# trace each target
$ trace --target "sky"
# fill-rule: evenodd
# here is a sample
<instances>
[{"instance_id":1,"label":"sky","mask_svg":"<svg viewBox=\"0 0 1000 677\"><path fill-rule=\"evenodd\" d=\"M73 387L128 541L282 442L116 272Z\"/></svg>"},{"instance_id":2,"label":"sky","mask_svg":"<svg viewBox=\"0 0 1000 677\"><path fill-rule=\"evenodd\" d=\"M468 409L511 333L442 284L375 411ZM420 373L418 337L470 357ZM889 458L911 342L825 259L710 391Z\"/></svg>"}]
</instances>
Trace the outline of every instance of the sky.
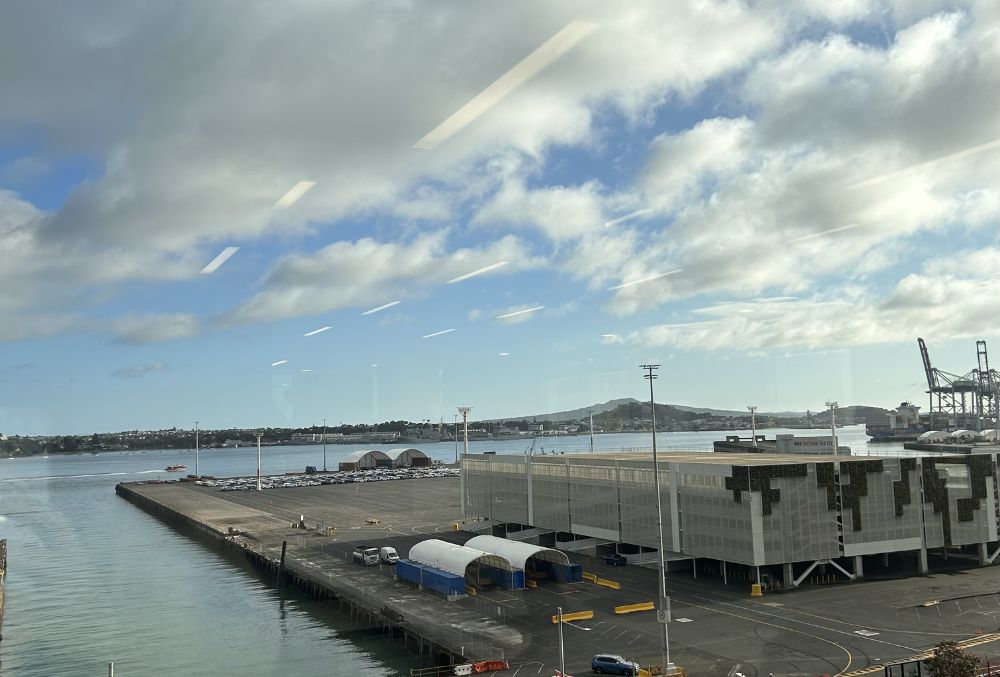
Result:
<instances>
[{"instance_id":1,"label":"sky","mask_svg":"<svg viewBox=\"0 0 1000 677\"><path fill-rule=\"evenodd\" d=\"M8 3L0 7L0 434L60 434L171 427L301 426L396 419L452 421L458 405L472 406L472 418L500 418L576 408L620 397L649 397L639 364L660 363L657 402L764 411L820 409L826 400L891 407L904 400L927 402L916 337L926 339L934 365L957 374L976 368L976 340L1000 335L1000 5L990 0L950 3L925 0L614 2L219 2Z\"/></svg>"}]
</instances>

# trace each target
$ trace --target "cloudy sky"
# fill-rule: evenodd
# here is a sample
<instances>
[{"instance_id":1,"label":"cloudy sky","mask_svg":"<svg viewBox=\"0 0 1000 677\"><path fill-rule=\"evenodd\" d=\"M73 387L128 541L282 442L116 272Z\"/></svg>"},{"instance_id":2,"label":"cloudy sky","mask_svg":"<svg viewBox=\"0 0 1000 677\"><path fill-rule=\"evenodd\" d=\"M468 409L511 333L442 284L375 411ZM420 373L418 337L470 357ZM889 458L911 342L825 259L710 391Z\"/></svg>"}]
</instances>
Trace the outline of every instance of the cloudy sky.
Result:
<instances>
[{"instance_id":1,"label":"cloudy sky","mask_svg":"<svg viewBox=\"0 0 1000 677\"><path fill-rule=\"evenodd\" d=\"M482 418L537 413L645 393L639 363L662 362L657 400L720 408L817 409L828 399L885 406L924 397L916 336L924 336L937 366L961 374L976 366L975 340L1000 335L1000 5L994 2L764 0L757 2L476 2L183 2L5 3L0 14L0 433L39 434L158 427L288 425L386 420L449 420L460 403Z\"/></svg>"}]
</instances>

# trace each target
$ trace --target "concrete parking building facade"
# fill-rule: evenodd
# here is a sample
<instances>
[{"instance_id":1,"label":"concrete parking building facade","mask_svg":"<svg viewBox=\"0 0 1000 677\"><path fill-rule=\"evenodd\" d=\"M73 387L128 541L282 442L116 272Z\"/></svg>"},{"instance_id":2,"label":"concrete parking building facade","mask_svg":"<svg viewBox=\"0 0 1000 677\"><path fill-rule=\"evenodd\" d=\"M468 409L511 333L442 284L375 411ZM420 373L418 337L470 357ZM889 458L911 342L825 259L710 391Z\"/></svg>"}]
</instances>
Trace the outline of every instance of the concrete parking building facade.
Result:
<instances>
[{"instance_id":1,"label":"concrete parking building facade","mask_svg":"<svg viewBox=\"0 0 1000 677\"><path fill-rule=\"evenodd\" d=\"M889 554L899 561L909 557L916 571L928 570L928 551L963 552L980 564L1000 563L1000 509L997 465L1000 453L957 456L872 457L707 453L668 453L659 455L664 540L670 559L706 559L747 566L759 576L762 570L790 585L798 585L818 565L831 566L848 579L864 575L865 557L879 556L879 566L889 566ZM598 454L545 456L473 454L462 457L463 499L466 518L486 520L513 530L535 529L541 542L579 540L598 549L613 547L627 552L652 550L658 546L652 454Z\"/></svg>"}]
</instances>

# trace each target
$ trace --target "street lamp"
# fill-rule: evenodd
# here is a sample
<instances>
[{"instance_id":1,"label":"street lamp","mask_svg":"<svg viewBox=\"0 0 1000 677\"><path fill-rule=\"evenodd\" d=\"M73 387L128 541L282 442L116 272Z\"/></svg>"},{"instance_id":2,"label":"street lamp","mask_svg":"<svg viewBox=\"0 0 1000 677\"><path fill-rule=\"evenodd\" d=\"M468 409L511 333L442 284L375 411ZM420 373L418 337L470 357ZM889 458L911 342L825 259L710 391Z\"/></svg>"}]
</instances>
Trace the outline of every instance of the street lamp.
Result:
<instances>
[{"instance_id":1,"label":"street lamp","mask_svg":"<svg viewBox=\"0 0 1000 677\"><path fill-rule=\"evenodd\" d=\"M327 429L327 420L325 417L323 420L323 471L327 473L326 447Z\"/></svg>"},{"instance_id":2,"label":"street lamp","mask_svg":"<svg viewBox=\"0 0 1000 677\"><path fill-rule=\"evenodd\" d=\"M262 491L261 482L261 443L262 433L256 433L257 441L257 463L256 486L257 491Z\"/></svg>"},{"instance_id":3,"label":"street lamp","mask_svg":"<svg viewBox=\"0 0 1000 677\"><path fill-rule=\"evenodd\" d=\"M838 449L836 431L836 411L839 407L838 401L827 401L826 406L830 409L831 415L831 425L832 451L833 455L837 455Z\"/></svg>"},{"instance_id":4,"label":"street lamp","mask_svg":"<svg viewBox=\"0 0 1000 677\"><path fill-rule=\"evenodd\" d=\"M200 477L199 464L199 448L200 444L199 433L199 421L195 421L196 445L195 472L196 476Z\"/></svg>"},{"instance_id":5,"label":"street lamp","mask_svg":"<svg viewBox=\"0 0 1000 677\"><path fill-rule=\"evenodd\" d=\"M756 436L755 413L757 406L753 405L748 405L748 409L751 415L751 424L752 440L752 444L755 448L757 445Z\"/></svg>"},{"instance_id":6,"label":"street lamp","mask_svg":"<svg viewBox=\"0 0 1000 677\"><path fill-rule=\"evenodd\" d=\"M559 672L561 677L566 677L565 670L565 655L563 633L563 624L569 625L585 631L590 631L592 628L577 625L569 621L564 621L563 616L562 607L557 607L558 632L559 652L560 668Z\"/></svg>"},{"instance_id":7,"label":"street lamp","mask_svg":"<svg viewBox=\"0 0 1000 677\"><path fill-rule=\"evenodd\" d=\"M660 609L657 615L657 620L662 625L663 631L661 642L661 663L664 675L674 674L674 670L669 657L669 633L668 629L669 613L669 600L667 596L665 554L662 519L662 506L656 440L655 402L653 392L653 382L658 376L653 372L661 366L657 364L647 364L639 366L648 372L644 377L650 382L650 398L652 421L652 444L654 487L656 498L656 518L658 537L660 577ZM663 614L662 621L660 615Z\"/></svg>"},{"instance_id":8,"label":"street lamp","mask_svg":"<svg viewBox=\"0 0 1000 677\"><path fill-rule=\"evenodd\" d=\"M565 677L565 656L563 634L563 618L562 607L557 607L558 632L559 650L560 672L560 677Z\"/></svg>"},{"instance_id":9,"label":"street lamp","mask_svg":"<svg viewBox=\"0 0 1000 677\"><path fill-rule=\"evenodd\" d=\"M463 416L464 432L464 454L468 455L468 415L472 407L464 406L458 406L458 411ZM460 473L460 488L462 507L463 522L466 520L465 474L462 471L461 462L458 466Z\"/></svg>"}]
</instances>

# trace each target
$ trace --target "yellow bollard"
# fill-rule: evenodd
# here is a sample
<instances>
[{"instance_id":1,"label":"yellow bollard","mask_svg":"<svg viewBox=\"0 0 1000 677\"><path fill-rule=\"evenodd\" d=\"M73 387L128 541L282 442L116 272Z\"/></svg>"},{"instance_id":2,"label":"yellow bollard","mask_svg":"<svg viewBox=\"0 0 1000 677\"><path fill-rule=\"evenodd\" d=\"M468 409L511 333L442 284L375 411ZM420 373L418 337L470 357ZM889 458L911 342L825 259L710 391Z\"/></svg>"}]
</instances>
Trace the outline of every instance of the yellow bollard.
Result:
<instances>
[{"instance_id":1,"label":"yellow bollard","mask_svg":"<svg viewBox=\"0 0 1000 677\"><path fill-rule=\"evenodd\" d=\"M753 583L751 587L751 597L763 597L762 589L760 584Z\"/></svg>"}]
</instances>

